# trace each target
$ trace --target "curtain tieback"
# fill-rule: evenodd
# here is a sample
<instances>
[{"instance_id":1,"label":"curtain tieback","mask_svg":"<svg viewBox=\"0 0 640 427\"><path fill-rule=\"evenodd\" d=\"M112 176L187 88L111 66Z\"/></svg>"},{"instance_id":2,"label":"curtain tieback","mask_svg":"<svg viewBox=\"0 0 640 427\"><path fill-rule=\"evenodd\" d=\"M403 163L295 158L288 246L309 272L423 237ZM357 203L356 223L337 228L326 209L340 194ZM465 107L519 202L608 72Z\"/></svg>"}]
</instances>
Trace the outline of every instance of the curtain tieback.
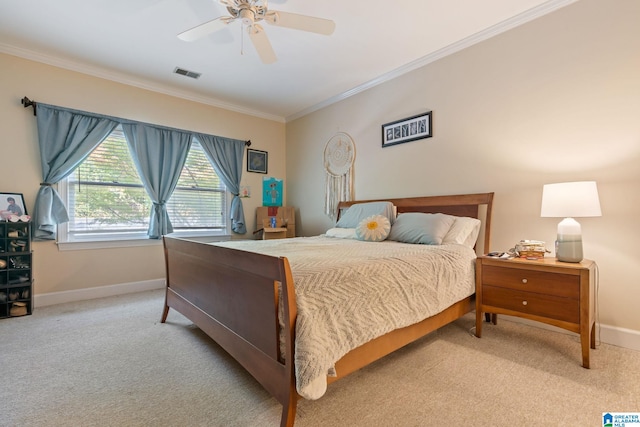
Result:
<instances>
[{"instance_id":1,"label":"curtain tieback","mask_svg":"<svg viewBox=\"0 0 640 427\"><path fill-rule=\"evenodd\" d=\"M43 182L39 184L42 186L47 186L51 187L53 184L51 183Z\"/></svg>"}]
</instances>

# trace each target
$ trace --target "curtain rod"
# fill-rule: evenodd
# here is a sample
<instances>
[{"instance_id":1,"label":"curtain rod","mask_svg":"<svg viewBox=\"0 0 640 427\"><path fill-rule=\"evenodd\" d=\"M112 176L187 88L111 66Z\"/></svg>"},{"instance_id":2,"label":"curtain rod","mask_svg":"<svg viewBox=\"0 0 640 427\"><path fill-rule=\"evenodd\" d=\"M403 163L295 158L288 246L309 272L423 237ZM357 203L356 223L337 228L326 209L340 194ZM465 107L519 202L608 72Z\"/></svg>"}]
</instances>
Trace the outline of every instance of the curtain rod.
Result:
<instances>
[{"instance_id":1,"label":"curtain rod","mask_svg":"<svg viewBox=\"0 0 640 427\"><path fill-rule=\"evenodd\" d=\"M37 105L35 101L31 101L28 97L25 96L21 101L22 105L23 103L24 109L30 106L34 107L33 108L34 117L36 114L36 105Z\"/></svg>"},{"instance_id":2,"label":"curtain rod","mask_svg":"<svg viewBox=\"0 0 640 427\"><path fill-rule=\"evenodd\" d=\"M29 106L33 107L33 112L35 117L37 115L36 112L37 104L36 102L31 100L26 96L21 99L21 103L23 104L24 108L31 107ZM245 146L251 146L251 140L247 140L245 143Z\"/></svg>"}]
</instances>

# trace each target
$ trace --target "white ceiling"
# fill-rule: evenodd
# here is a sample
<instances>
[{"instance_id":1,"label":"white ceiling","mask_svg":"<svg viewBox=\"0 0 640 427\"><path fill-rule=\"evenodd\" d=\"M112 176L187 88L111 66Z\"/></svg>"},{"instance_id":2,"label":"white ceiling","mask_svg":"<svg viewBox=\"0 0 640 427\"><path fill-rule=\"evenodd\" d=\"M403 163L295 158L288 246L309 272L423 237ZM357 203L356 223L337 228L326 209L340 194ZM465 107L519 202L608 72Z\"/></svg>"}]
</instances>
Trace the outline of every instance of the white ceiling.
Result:
<instances>
[{"instance_id":1,"label":"white ceiling","mask_svg":"<svg viewBox=\"0 0 640 427\"><path fill-rule=\"evenodd\" d=\"M268 65L261 63L247 35L243 35L238 21L219 31L195 42L185 42L175 37L178 33L227 13L226 7L213 0L0 0L0 52L6 53L140 87L274 120L290 120L353 94L564 6L577 0L406 0L402 1L360 0L271 0L268 8L334 20L337 28L331 37L263 24L278 59L276 63ZM203 74L197 81L174 73L176 66ZM37 92L25 95L39 100Z\"/></svg>"}]
</instances>

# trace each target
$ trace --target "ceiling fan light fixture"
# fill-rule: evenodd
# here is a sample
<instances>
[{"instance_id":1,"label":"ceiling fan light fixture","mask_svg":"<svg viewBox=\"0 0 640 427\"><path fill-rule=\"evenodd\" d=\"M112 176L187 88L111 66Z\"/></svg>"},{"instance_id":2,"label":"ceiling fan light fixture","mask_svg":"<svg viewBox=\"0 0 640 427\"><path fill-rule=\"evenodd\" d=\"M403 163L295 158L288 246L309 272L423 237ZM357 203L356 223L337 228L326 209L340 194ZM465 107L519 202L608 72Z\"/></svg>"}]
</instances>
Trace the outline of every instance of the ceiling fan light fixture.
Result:
<instances>
[{"instance_id":1,"label":"ceiling fan light fixture","mask_svg":"<svg viewBox=\"0 0 640 427\"><path fill-rule=\"evenodd\" d=\"M248 26L253 24L255 21L255 14L253 10L251 9L241 9L239 12L239 17L240 17L243 24Z\"/></svg>"},{"instance_id":2,"label":"ceiling fan light fixture","mask_svg":"<svg viewBox=\"0 0 640 427\"><path fill-rule=\"evenodd\" d=\"M268 0L217 0L226 7L229 15L216 18L178 34L178 38L187 41L193 41L219 30L237 19L241 21L243 27L246 27L250 38L264 64L269 64L276 61L276 56L264 30L258 23L264 20L270 24L284 28L295 29L325 35L333 34L336 24L331 20L281 11L268 11Z\"/></svg>"}]
</instances>

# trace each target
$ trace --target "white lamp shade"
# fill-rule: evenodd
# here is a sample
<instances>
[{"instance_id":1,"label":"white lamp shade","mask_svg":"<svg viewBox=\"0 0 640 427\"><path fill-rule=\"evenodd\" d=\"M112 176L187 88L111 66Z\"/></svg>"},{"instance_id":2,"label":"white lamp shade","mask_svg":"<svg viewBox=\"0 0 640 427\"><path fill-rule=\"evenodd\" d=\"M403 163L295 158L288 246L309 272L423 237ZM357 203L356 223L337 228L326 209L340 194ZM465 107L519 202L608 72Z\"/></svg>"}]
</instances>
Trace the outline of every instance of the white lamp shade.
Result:
<instances>
[{"instance_id":1,"label":"white lamp shade","mask_svg":"<svg viewBox=\"0 0 640 427\"><path fill-rule=\"evenodd\" d=\"M602 215L599 200L596 182L592 181L584 181L580 182L573 182L549 184L544 185L543 189L541 209L541 217L598 217Z\"/></svg>"}]
</instances>

